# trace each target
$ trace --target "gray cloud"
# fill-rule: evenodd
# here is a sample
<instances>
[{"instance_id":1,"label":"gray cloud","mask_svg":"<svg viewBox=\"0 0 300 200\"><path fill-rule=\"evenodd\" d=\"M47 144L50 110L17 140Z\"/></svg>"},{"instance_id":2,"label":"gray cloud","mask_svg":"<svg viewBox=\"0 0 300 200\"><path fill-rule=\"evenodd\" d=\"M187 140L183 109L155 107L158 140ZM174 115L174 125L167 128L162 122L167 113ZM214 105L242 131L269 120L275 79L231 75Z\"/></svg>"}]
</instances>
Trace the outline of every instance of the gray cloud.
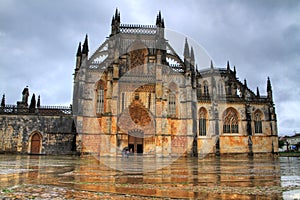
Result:
<instances>
[{"instance_id":1,"label":"gray cloud","mask_svg":"<svg viewBox=\"0 0 300 200\"><path fill-rule=\"evenodd\" d=\"M154 24L156 15L161 9L167 28L183 33L197 41L208 51L217 66L225 67L227 61L236 66L239 77L242 81L245 77L250 88L255 91L258 85L261 94L265 94L267 76L271 77L278 117L279 134L292 134L294 130L300 133L299 100L300 92L298 88L300 81L298 77L300 70L300 7L300 1L295 0L285 1L261 0L247 1L157 1L111 1L104 3L100 1L63 0L59 1L43 0L45 1L33 0L22 1L12 0L1 0L0 13L0 93L6 93L7 104L15 104L21 97L21 90L29 84L31 94L41 95L42 105L70 105L72 96L72 76L78 42L83 40L86 32L89 36L91 54L102 43L109 34L111 18L117 6L121 12L121 23Z\"/></svg>"}]
</instances>

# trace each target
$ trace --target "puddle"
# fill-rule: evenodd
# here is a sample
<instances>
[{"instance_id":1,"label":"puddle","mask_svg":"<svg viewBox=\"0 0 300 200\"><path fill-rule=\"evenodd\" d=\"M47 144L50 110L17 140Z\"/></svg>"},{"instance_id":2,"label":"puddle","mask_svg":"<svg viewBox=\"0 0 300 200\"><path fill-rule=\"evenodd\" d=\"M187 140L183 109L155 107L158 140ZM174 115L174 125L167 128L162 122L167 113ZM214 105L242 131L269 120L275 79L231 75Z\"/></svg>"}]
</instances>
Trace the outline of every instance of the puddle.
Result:
<instances>
[{"instance_id":1,"label":"puddle","mask_svg":"<svg viewBox=\"0 0 300 200\"><path fill-rule=\"evenodd\" d=\"M104 160L106 163L93 157L59 156L32 156L0 155L0 197L6 196L14 193L18 194L15 187L11 193L11 187L19 186L31 190L27 187L37 188L47 186L51 187L64 188L63 191L68 190L79 193L86 192L93 192L93 194L105 193L131 198L185 198L216 199L251 199L255 198L272 199L300 199L300 171L298 167L300 164L300 158L279 158L249 159L215 158L198 160L197 158L181 158L169 165L164 166L165 162L161 159L139 157L128 160L122 160L122 158ZM153 162L162 166L159 170L149 170ZM127 169L120 171L109 167L108 162L113 166L120 166ZM71 192L62 192L61 195L69 194ZM20 195L22 196L22 191L19 191Z\"/></svg>"}]
</instances>

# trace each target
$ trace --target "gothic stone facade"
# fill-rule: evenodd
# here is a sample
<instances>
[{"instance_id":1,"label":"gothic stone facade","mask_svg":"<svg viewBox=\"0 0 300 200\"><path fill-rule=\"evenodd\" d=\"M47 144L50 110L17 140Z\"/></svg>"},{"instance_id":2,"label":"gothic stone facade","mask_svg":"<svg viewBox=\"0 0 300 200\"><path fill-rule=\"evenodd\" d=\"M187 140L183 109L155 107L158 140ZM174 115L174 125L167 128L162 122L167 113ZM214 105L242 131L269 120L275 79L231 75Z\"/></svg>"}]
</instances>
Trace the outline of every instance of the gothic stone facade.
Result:
<instances>
[{"instance_id":1,"label":"gothic stone facade","mask_svg":"<svg viewBox=\"0 0 300 200\"><path fill-rule=\"evenodd\" d=\"M193 48L189 48L188 40L185 40L183 60L179 57L165 37L165 29L164 20L159 12L156 19L156 25L126 25L120 23L120 14L117 9L112 21L110 35L93 55L89 55L88 38L86 37L83 45L79 44L74 75L73 110L78 136L76 140L77 151L83 153L96 153L102 156L115 156L121 154L122 149L128 147L133 153L154 156L190 155L223 154L247 154L274 153L278 152L277 124L270 79L267 80L267 96L260 96L258 88L255 93L248 87L246 81L240 82L237 77L235 68L231 68L228 61L226 68L215 68L212 62L210 67L199 71L196 66Z\"/></svg>"}]
</instances>

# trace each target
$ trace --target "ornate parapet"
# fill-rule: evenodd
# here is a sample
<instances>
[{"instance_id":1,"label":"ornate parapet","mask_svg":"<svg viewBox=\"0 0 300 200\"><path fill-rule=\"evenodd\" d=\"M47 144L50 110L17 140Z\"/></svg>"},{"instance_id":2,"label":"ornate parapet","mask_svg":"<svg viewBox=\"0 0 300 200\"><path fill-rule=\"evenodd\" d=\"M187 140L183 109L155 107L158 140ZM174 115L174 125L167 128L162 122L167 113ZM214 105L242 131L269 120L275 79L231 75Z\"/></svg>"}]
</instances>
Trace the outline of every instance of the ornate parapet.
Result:
<instances>
[{"instance_id":1,"label":"ornate parapet","mask_svg":"<svg viewBox=\"0 0 300 200\"><path fill-rule=\"evenodd\" d=\"M18 115L52 115L50 116L57 115L71 115L72 113L72 109L70 105L70 107L64 106L41 106L35 109L35 112L29 112L29 108L22 102L17 102L17 105L6 105L0 108L0 115L6 114L5 115L9 114Z\"/></svg>"}]
</instances>

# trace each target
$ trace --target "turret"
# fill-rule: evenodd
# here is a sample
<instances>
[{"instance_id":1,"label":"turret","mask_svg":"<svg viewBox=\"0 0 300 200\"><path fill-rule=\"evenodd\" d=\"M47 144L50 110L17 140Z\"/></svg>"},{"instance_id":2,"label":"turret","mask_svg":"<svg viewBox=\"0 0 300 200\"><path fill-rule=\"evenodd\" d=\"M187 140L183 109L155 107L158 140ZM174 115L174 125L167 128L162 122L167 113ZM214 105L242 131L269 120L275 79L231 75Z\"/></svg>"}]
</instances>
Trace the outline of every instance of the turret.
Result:
<instances>
[{"instance_id":1,"label":"turret","mask_svg":"<svg viewBox=\"0 0 300 200\"><path fill-rule=\"evenodd\" d=\"M268 76L267 83L267 96L270 101L273 102L272 88L270 79Z\"/></svg>"}]
</instances>

